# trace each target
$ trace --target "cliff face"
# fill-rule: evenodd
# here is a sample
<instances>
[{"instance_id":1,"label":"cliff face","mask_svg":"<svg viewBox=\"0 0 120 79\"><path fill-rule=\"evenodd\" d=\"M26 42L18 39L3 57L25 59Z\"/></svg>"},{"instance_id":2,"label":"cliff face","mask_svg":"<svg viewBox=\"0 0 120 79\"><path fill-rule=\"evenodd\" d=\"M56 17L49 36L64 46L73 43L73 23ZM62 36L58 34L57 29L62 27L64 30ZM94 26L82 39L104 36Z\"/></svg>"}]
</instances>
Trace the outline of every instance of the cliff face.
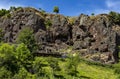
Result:
<instances>
[{"instance_id":1,"label":"cliff face","mask_svg":"<svg viewBox=\"0 0 120 79\"><path fill-rule=\"evenodd\" d=\"M25 8L18 11L11 13L11 17L9 18L0 18L0 27L4 32L5 33L4 37L4 41L7 42L16 43L16 40L20 31L26 27L29 27L33 29L34 30L34 34L37 44L41 46L40 47L37 51L37 53L71 53L75 52L80 53L81 56L90 60L97 61L104 63L110 63L117 62L118 60L118 47L120 43L119 36L120 36L119 25L115 25L109 17L108 15L104 14L99 15L95 16L89 16L81 14L73 23L73 24L70 23L67 17L61 15L55 14L43 14L40 12L31 8ZM48 23L49 21L49 25Z\"/></svg>"},{"instance_id":2,"label":"cliff face","mask_svg":"<svg viewBox=\"0 0 120 79\"><path fill-rule=\"evenodd\" d=\"M112 25L112 21L110 21L109 17L110 16L102 14L104 15L99 15L95 17L93 18L95 19L91 19L89 16L83 15L81 15L76 21L74 26L73 27L73 39L74 45L72 46L76 49L87 49L84 53L83 51L83 56L89 56L87 57L95 61L99 61L99 60L104 63L104 62L108 62L117 61L118 59L117 43L116 45L117 41L117 34L114 30L113 32Z\"/></svg>"}]
</instances>

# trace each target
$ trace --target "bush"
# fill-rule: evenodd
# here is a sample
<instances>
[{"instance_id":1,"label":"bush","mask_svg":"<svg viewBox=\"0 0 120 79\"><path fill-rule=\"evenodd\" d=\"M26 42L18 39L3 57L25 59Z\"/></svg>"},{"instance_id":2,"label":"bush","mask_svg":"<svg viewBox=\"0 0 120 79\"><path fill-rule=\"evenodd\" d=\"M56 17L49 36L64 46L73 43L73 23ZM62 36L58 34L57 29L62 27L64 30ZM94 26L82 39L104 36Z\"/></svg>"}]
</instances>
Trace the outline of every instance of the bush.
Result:
<instances>
[{"instance_id":1,"label":"bush","mask_svg":"<svg viewBox=\"0 0 120 79\"><path fill-rule=\"evenodd\" d=\"M36 76L31 74L24 68L20 68L19 72L17 74L16 73L12 79L36 79Z\"/></svg>"},{"instance_id":2,"label":"bush","mask_svg":"<svg viewBox=\"0 0 120 79\"><path fill-rule=\"evenodd\" d=\"M58 60L52 57L49 57L47 60L51 68L56 71L60 71L60 66L59 68Z\"/></svg>"},{"instance_id":3,"label":"bush","mask_svg":"<svg viewBox=\"0 0 120 79\"><path fill-rule=\"evenodd\" d=\"M76 17L68 17L70 16L67 17L70 24L73 25L75 23Z\"/></svg>"},{"instance_id":4,"label":"bush","mask_svg":"<svg viewBox=\"0 0 120 79\"><path fill-rule=\"evenodd\" d=\"M52 71L50 67L49 68L49 63L46 61L47 60L41 57L37 57L36 57L34 62L33 60L33 70L35 74L36 74L38 78L43 77L41 78L47 77L48 79L51 78L51 73L52 75L51 71Z\"/></svg>"},{"instance_id":5,"label":"bush","mask_svg":"<svg viewBox=\"0 0 120 79\"><path fill-rule=\"evenodd\" d=\"M17 62L15 56L14 46L13 45L5 44L7 43L3 44L0 46L0 65L11 71L12 73L16 73L19 67L18 66L16 63Z\"/></svg>"},{"instance_id":6,"label":"bush","mask_svg":"<svg viewBox=\"0 0 120 79\"><path fill-rule=\"evenodd\" d=\"M29 28L24 28L19 34L18 39L17 37L17 42L20 43L24 43L30 51L31 52L33 53L37 48L37 44L36 44L33 32L33 30Z\"/></svg>"},{"instance_id":7,"label":"bush","mask_svg":"<svg viewBox=\"0 0 120 79\"><path fill-rule=\"evenodd\" d=\"M32 63L33 59L32 61L32 56L29 50L26 45L22 43L23 44L17 45L12 45L5 43L4 43L0 45L0 79L36 79L34 74L33 76L30 71L32 67ZM14 76L13 78L11 77Z\"/></svg>"},{"instance_id":8,"label":"bush","mask_svg":"<svg viewBox=\"0 0 120 79\"><path fill-rule=\"evenodd\" d=\"M5 68L6 67L1 67L0 70L0 79L11 79L12 73Z\"/></svg>"},{"instance_id":9,"label":"bush","mask_svg":"<svg viewBox=\"0 0 120 79\"><path fill-rule=\"evenodd\" d=\"M0 41L1 43L4 39L2 38L4 38L4 34L1 28L0 31Z\"/></svg>"},{"instance_id":10,"label":"bush","mask_svg":"<svg viewBox=\"0 0 120 79\"><path fill-rule=\"evenodd\" d=\"M118 63L113 66L115 67L114 72L116 74L120 74L120 63Z\"/></svg>"},{"instance_id":11,"label":"bush","mask_svg":"<svg viewBox=\"0 0 120 79\"><path fill-rule=\"evenodd\" d=\"M49 27L52 26L52 22L49 20L47 20L45 21L46 29L47 29L51 28Z\"/></svg>"},{"instance_id":12,"label":"bush","mask_svg":"<svg viewBox=\"0 0 120 79\"><path fill-rule=\"evenodd\" d=\"M22 43L23 44L18 45L17 49L16 47L16 51L15 55L18 65L21 66L26 67L24 68L29 69L30 68L32 63L31 62L31 61L33 58L29 50L26 45Z\"/></svg>"},{"instance_id":13,"label":"bush","mask_svg":"<svg viewBox=\"0 0 120 79\"><path fill-rule=\"evenodd\" d=\"M73 54L76 56L70 55L66 66L67 68L66 69L68 70L66 70L69 75L73 76L77 76L78 71L77 70L78 65L80 61L80 58L78 54Z\"/></svg>"},{"instance_id":14,"label":"bush","mask_svg":"<svg viewBox=\"0 0 120 79\"><path fill-rule=\"evenodd\" d=\"M10 11L5 9L1 9L0 12L0 17L6 15L6 14L10 14Z\"/></svg>"},{"instance_id":15,"label":"bush","mask_svg":"<svg viewBox=\"0 0 120 79\"><path fill-rule=\"evenodd\" d=\"M92 13L91 15L94 16L96 14Z\"/></svg>"},{"instance_id":16,"label":"bush","mask_svg":"<svg viewBox=\"0 0 120 79\"><path fill-rule=\"evenodd\" d=\"M120 24L120 14L112 11L110 13L109 11L110 19L111 19L115 22L113 23Z\"/></svg>"}]
</instances>

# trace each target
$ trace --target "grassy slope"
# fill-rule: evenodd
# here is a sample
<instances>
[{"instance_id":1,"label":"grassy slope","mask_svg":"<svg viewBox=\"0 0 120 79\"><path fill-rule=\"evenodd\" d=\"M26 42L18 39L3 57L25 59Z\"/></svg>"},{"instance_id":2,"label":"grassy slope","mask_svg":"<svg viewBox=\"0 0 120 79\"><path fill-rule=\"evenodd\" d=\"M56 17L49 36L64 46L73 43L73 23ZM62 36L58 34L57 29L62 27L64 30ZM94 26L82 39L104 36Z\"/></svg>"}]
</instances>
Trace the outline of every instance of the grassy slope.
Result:
<instances>
[{"instance_id":1,"label":"grassy slope","mask_svg":"<svg viewBox=\"0 0 120 79\"><path fill-rule=\"evenodd\" d=\"M104 67L100 67L89 65L85 63L80 63L78 69L79 70L81 75L83 76L90 77L92 79L117 79L115 78L118 76L114 75L114 71L111 69L105 67L104 69Z\"/></svg>"},{"instance_id":2,"label":"grassy slope","mask_svg":"<svg viewBox=\"0 0 120 79\"><path fill-rule=\"evenodd\" d=\"M88 64L84 62L80 62L77 69L79 71L78 75L82 76L83 78L84 79L116 79L117 77L117 75L115 75L113 69L112 69L105 67L98 66L94 65L88 65ZM64 70L62 70L64 73L65 69L64 71L65 63L67 62L64 62L60 61L59 63L60 67Z\"/></svg>"},{"instance_id":3,"label":"grassy slope","mask_svg":"<svg viewBox=\"0 0 120 79\"><path fill-rule=\"evenodd\" d=\"M114 72L114 69L108 67L104 67L96 65L90 65L83 61L79 63L77 70L79 71L79 75L85 77L84 79L117 79L118 75L117 76ZM59 61L60 67L64 68L65 67L63 63L63 62L60 61L60 63ZM68 51L66 49L65 51L69 52L70 50L71 52L72 48L69 48Z\"/></svg>"}]
</instances>

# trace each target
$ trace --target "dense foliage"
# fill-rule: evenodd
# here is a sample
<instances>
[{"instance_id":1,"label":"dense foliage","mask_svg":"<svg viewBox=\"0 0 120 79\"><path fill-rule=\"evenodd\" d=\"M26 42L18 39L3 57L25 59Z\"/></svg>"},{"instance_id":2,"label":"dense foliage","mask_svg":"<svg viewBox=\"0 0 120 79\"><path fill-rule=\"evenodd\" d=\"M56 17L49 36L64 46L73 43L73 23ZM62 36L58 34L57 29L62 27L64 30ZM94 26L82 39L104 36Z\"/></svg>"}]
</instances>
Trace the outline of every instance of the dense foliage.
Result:
<instances>
[{"instance_id":1,"label":"dense foliage","mask_svg":"<svg viewBox=\"0 0 120 79\"><path fill-rule=\"evenodd\" d=\"M33 31L33 29L27 27L23 29L20 33L17 39L17 42L20 43L24 43L31 52L34 52L37 47L34 36Z\"/></svg>"},{"instance_id":2,"label":"dense foliage","mask_svg":"<svg viewBox=\"0 0 120 79\"><path fill-rule=\"evenodd\" d=\"M1 9L0 12L0 17L10 13L10 11L5 9Z\"/></svg>"},{"instance_id":3,"label":"dense foliage","mask_svg":"<svg viewBox=\"0 0 120 79\"><path fill-rule=\"evenodd\" d=\"M1 9L0 12L0 17L4 17L3 16L6 18L10 18L11 17L11 13L16 11L20 9L22 9L22 7L19 7L11 6L9 10L5 9Z\"/></svg>"},{"instance_id":4,"label":"dense foliage","mask_svg":"<svg viewBox=\"0 0 120 79\"><path fill-rule=\"evenodd\" d=\"M111 19L115 22L114 23L120 24L120 14L116 12L111 11L109 14L111 18L109 19Z\"/></svg>"},{"instance_id":5,"label":"dense foliage","mask_svg":"<svg viewBox=\"0 0 120 79\"><path fill-rule=\"evenodd\" d=\"M1 43L4 39L3 40L4 35L3 31L4 30L0 29L0 41Z\"/></svg>"},{"instance_id":6,"label":"dense foliage","mask_svg":"<svg viewBox=\"0 0 120 79\"><path fill-rule=\"evenodd\" d=\"M34 38L34 31L30 28L27 27L27 28L22 29L18 36L17 40L17 44L14 44L2 43L4 34L2 30L0 30L0 79L120 79L120 63L112 65L107 65L99 63L91 62L81 59L79 55L75 54L74 55L72 54L68 55L67 58L63 58L47 57L43 57L33 56L33 54L37 48L37 46L36 42ZM120 22L120 14L115 12L110 12L110 16L113 20L115 23L119 24ZM22 7L15 8L17 7L11 7L10 10L6 10L4 9L0 10L0 17L1 17L10 13L11 12L21 8ZM49 31L49 27L52 26L52 22L50 20L46 20L45 23L46 27ZM70 17L69 19L69 23L72 25L74 24L76 17ZM59 13L59 7L55 6L53 12ZM45 13L44 11L40 9L41 12ZM94 15L93 13L92 15Z\"/></svg>"},{"instance_id":7,"label":"dense foliage","mask_svg":"<svg viewBox=\"0 0 120 79\"><path fill-rule=\"evenodd\" d=\"M116 79L119 73L118 68L119 70L119 66L115 65L115 68L111 66L101 65L97 64L97 66L93 63L86 62L79 58L79 55L69 55L68 58L64 58L46 57L33 57L26 45L23 43L17 45L4 43L1 43L0 46L0 71L1 69L0 75L0 79L100 79L98 78L105 79ZM103 74L100 73L102 72ZM118 78L119 79L119 75ZM112 70L113 69L115 70ZM97 74L94 74L95 73ZM114 74L115 73L117 74ZM101 75L103 76L100 76ZM107 75L109 76L106 76Z\"/></svg>"}]
</instances>

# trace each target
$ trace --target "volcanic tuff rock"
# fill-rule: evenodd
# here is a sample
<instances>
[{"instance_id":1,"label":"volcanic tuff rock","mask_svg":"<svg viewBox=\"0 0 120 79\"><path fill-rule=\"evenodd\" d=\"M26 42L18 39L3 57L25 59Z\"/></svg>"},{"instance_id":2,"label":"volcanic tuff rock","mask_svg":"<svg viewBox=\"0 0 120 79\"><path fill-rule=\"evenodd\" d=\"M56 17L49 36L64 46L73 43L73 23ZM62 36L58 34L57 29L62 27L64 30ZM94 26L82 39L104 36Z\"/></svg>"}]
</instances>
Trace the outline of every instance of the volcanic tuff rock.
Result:
<instances>
[{"instance_id":1,"label":"volcanic tuff rock","mask_svg":"<svg viewBox=\"0 0 120 79\"><path fill-rule=\"evenodd\" d=\"M12 13L10 18L0 18L0 27L4 32L5 33L4 37L4 41L7 42L16 43L16 38L17 38L20 31L26 27L32 28L34 30L34 34L37 44L41 46L40 47L37 51L39 53L58 53L56 52L63 53L71 53L67 51L63 51L63 50L67 50L69 47L73 47L72 48L71 52L75 51L79 52L81 56L90 60L97 61L104 63L113 63L118 61L118 45L120 45L120 39L119 41L120 36L120 32L118 28L119 28L119 25L115 25L109 18L109 15L105 14L103 14L95 16L90 16L82 14L78 17L77 18L73 24L70 24L70 23L67 17L57 14L51 14L45 13L44 15L40 12L31 8L24 8L20 10L13 13ZM47 23L48 21L52 24L48 25L46 25L46 21Z\"/></svg>"}]
</instances>

